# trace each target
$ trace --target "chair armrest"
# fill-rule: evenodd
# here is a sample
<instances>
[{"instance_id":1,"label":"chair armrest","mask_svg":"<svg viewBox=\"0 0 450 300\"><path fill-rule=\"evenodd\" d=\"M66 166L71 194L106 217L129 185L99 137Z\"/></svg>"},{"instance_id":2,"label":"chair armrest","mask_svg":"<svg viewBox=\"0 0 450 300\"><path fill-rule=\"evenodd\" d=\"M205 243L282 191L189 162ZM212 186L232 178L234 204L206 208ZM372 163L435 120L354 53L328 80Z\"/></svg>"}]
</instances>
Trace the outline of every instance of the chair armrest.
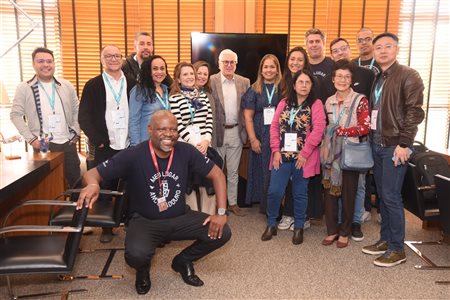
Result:
<instances>
[{"instance_id":1,"label":"chair armrest","mask_svg":"<svg viewBox=\"0 0 450 300\"><path fill-rule=\"evenodd\" d=\"M446 181L448 181L450 184L450 178L440 174L435 174L434 176Z\"/></svg>"},{"instance_id":2,"label":"chair armrest","mask_svg":"<svg viewBox=\"0 0 450 300\"><path fill-rule=\"evenodd\" d=\"M422 191L435 190L436 186L435 185L432 185L428 186L420 186L416 188L420 191Z\"/></svg>"},{"instance_id":3,"label":"chair armrest","mask_svg":"<svg viewBox=\"0 0 450 300\"><path fill-rule=\"evenodd\" d=\"M6 216L3 223L2 227L5 227L10 216L19 208L27 206L33 206L31 205L37 206L41 205L48 206L75 206L78 204L75 202L71 202L63 200L29 200L21 203L10 210Z\"/></svg>"},{"instance_id":4,"label":"chair armrest","mask_svg":"<svg viewBox=\"0 0 450 300\"><path fill-rule=\"evenodd\" d=\"M100 194L106 195L121 196L123 195L123 192L116 191L110 190L100 190ZM64 192L63 193L64 196L68 196L74 193L80 193L82 189L69 189Z\"/></svg>"},{"instance_id":5,"label":"chair armrest","mask_svg":"<svg viewBox=\"0 0 450 300\"><path fill-rule=\"evenodd\" d=\"M31 232L29 231L36 232L62 232L66 233L75 232L81 232L82 228L80 227L62 226L30 225L17 225L13 226L10 226L0 229L0 235L13 232Z\"/></svg>"}]
</instances>

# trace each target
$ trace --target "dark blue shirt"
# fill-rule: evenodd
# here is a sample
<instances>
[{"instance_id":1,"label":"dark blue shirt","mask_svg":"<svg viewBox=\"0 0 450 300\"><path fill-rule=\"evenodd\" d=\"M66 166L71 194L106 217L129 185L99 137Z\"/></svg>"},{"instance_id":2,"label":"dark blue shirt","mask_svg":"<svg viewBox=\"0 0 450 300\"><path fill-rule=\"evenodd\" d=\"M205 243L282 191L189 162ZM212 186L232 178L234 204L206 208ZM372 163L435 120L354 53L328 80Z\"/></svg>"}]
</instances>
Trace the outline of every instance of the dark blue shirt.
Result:
<instances>
[{"instance_id":1,"label":"dark blue shirt","mask_svg":"<svg viewBox=\"0 0 450 300\"><path fill-rule=\"evenodd\" d=\"M196 148L189 144L182 142L177 142L174 148L173 160L168 175L163 179L170 158L162 159L157 157L158 166L160 173L156 171L150 152L148 140L133 147L123 150L105 162L96 167L103 179L108 180L118 178L123 178L127 183L127 195L129 203L129 214L137 213L149 219L164 219L176 217L185 213L185 196L189 171L195 172L201 176L205 176L210 172L214 165L214 163L200 153ZM158 178L161 178L162 193L167 201L168 209L160 213L157 200L160 196L160 186Z\"/></svg>"}]
</instances>

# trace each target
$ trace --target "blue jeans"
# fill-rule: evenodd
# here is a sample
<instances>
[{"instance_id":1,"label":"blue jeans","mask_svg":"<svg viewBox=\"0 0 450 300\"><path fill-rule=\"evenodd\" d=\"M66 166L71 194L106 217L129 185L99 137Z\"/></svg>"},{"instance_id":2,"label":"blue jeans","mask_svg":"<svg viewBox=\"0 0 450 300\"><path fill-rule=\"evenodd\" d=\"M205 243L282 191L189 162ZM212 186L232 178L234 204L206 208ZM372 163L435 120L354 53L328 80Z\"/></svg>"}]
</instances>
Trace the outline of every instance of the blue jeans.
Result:
<instances>
[{"instance_id":1,"label":"blue jeans","mask_svg":"<svg viewBox=\"0 0 450 300\"><path fill-rule=\"evenodd\" d=\"M405 219L403 202L401 192L403 183L407 168L407 164L395 167L392 159L394 150L396 146L384 147L378 144L372 143L372 150L374 162L373 172L377 188L378 195L380 198L380 211L382 219L380 234L380 240L388 242L388 249L394 251L401 251L404 249L405 227Z\"/></svg>"},{"instance_id":2,"label":"blue jeans","mask_svg":"<svg viewBox=\"0 0 450 300\"><path fill-rule=\"evenodd\" d=\"M305 217L308 200L308 185L309 179L303 178L303 168L299 169L295 168L296 160L287 162L283 162L278 170L272 169L268 194L267 217L267 225L273 227L276 225L276 220L279 214L280 204L290 177L292 176L292 195L294 207L294 228L303 228L304 226Z\"/></svg>"}]
</instances>

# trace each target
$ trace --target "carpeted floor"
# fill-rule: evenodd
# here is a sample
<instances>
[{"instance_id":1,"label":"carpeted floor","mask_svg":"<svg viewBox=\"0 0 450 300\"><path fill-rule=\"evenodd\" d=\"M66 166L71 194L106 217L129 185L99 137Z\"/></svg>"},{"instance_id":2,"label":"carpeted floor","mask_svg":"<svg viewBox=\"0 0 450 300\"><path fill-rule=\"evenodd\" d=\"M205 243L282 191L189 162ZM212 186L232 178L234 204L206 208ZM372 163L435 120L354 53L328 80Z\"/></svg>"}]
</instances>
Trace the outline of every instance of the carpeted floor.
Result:
<instances>
[{"instance_id":1,"label":"carpeted floor","mask_svg":"<svg viewBox=\"0 0 450 300\"><path fill-rule=\"evenodd\" d=\"M203 259L195 263L196 272L205 283L204 287L192 287L185 284L179 275L171 270L170 265L172 258L190 242L173 242L158 250L152 261L151 275L152 287L148 295L142 296L136 294L134 286L135 272L125 264L122 251L117 252L108 274L124 274L124 279L58 281L53 275L13 276L12 280L16 293L34 293L47 291L86 288L89 292L70 295L70 299L139 299L143 298L158 299L450 299L450 285L435 284L436 280L450 280L450 270L431 271L414 269L415 265L425 263L406 247L408 262L393 268L382 268L374 266L372 262L375 257L363 254L360 247L373 243L378 237L379 226L375 220L375 211L372 220L362 226L365 237L364 241L358 242L351 241L347 248L337 249L335 245L326 247L320 244L325 234L325 225L320 221L314 221L311 228L306 230L304 244L296 246L291 243L292 231L280 231L271 241L261 242L260 237L265 227L265 217L258 213L258 207L246 209L248 213L246 217L230 216L229 221L233 234L231 241L221 249ZM100 274L109 252L81 253L77 258L74 275ZM406 240L436 240L440 238L439 231L422 229L420 220L407 212ZM437 264L450 265L450 245L440 246L421 246L418 248ZM123 246L125 232L120 227L112 243L105 245L98 242L99 230L95 230L94 235L82 237L82 248L105 247L119 247ZM0 278L0 299L7 299L6 279Z\"/></svg>"}]
</instances>

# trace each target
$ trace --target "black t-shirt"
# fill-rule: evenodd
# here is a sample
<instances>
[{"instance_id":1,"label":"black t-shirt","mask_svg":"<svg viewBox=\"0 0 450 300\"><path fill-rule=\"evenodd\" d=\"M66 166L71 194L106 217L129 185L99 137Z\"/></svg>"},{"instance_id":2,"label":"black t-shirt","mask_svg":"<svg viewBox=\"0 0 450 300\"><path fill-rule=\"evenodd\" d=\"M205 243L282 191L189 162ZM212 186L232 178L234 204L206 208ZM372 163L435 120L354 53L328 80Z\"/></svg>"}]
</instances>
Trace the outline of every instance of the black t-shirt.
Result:
<instances>
[{"instance_id":1,"label":"black t-shirt","mask_svg":"<svg viewBox=\"0 0 450 300\"><path fill-rule=\"evenodd\" d=\"M381 73L381 68L378 64L374 59L362 60L359 58L357 58L352 60L355 64L359 66L364 67L372 71L376 75L380 73Z\"/></svg>"},{"instance_id":2,"label":"black t-shirt","mask_svg":"<svg viewBox=\"0 0 450 300\"><path fill-rule=\"evenodd\" d=\"M315 64L310 64L310 68L314 76L319 79L323 78L329 74L331 74L334 65L334 61L329 57L325 57L323 61L321 63Z\"/></svg>"},{"instance_id":3,"label":"black t-shirt","mask_svg":"<svg viewBox=\"0 0 450 300\"><path fill-rule=\"evenodd\" d=\"M210 172L214 165L212 161L202 155L196 148L189 144L182 142L177 142L174 148L173 160L168 175L163 179L170 158L164 159L157 157L159 172L158 174L152 159L149 147L148 140L133 147L123 150L105 162L96 167L103 179L107 180L117 178L124 178L127 182L127 193L129 204L129 213L131 214L136 212L149 219L164 219L176 217L185 213L185 197L187 182L189 171L205 176ZM158 178L161 178L163 194L167 202L168 209L159 213L158 202L160 195L160 187Z\"/></svg>"}]
</instances>

